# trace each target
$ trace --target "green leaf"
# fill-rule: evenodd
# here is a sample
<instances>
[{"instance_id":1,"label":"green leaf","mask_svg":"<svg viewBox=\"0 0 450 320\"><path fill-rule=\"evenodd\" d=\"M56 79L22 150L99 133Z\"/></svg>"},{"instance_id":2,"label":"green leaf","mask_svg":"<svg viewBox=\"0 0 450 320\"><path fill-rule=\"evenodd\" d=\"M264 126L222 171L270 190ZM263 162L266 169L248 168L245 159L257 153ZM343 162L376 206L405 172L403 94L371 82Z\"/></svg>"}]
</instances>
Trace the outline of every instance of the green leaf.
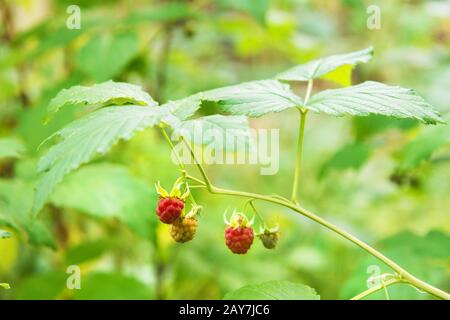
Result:
<instances>
[{"instance_id":1,"label":"green leaf","mask_svg":"<svg viewBox=\"0 0 450 320\"><path fill-rule=\"evenodd\" d=\"M20 158L25 151L26 151L25 148L21 142L14 138L2 138L4 139L0 139L0 158Z\"/></svg>"},{"instance_id":2,"label":"green leaf","mask_svg":"<svg viewBox=\"0 0 450 320\"><path fill-rule=\"evenodd\" d=\"M335 116L351 115L354 116L366 116L372 114L376 114L400 118L413 118L429 124L441 123L444 121L436 110L413 90L395 86L391 86L376 82L368 81L361 84L344 88L326 90L312 96L305 108L319 113L323 113Z\"/></svg>"},{"instance_id":3,"label":"green leaf","mask_svg":"<svg viewBox=\"0 0 450 320\"><path fill-rule=\"evenodd\" d=\"M236 9L245 11L254 17L257 21L263 25L265 24L266 16L267 12L269 8L270 2L269 0L242 0L238 1L232 0L219 0L219 3L224 6L229 7Z\"/></svg>"},{"instance_id":4,"label":"green leaf","mask_svg":"<svg viewBox=\"0 0 450 320\"><path fill-rule=\"evenodd\" d=\"M423 162L429 159L434 152L445 145L450 143L450 125L443 126L435 127L423 131L413 140L403 147L399 153L399 162L398 169L402 172L416 168Z\"/></svg>"},{"instance_id":5,"label":"green leaf","mask_svg":"<svg viewBox=\"0 0 450 320\"><path fill-rule=\"evenodd\" d=\"M27 223L22 226L25 231L27 232L29 239L30 244L37 246L46 246L55 250L57 249L57 245L55 239L53 235L49 229L42 221L30 218Z\"/></svg>"},{"instance_id":6,"label":"green leaf","mask_svg":"<svg viewBox=\"0 0 450 320\"><path fill-rule=\"evenodd\" d=\"M281 73L276 76L277 79L285 81L307 81L321 77L341 67L348 68L348 66L354 66L359 63L366 63L373 57L373 48L370 47L362 50L349 53L334 55L311 61L305 64L300 65Z\"/></svg>"},{"instance_id":7,"label":"green leaf","mask_svg":"<svg viewBox=\"0 0 450 320\"><path fill-rule=\"evenodd\" d=\"M111 239L104 239L100 240L85 242L70 248L66 251L65 256L65 263L68 265L78 265L88 261L94 260L98 258L102 255L109 250L113 249L117 243Z\"/></svg>"},{"instance_id":8,"label":"green leaf","mask_svg":"<svg viewBox=\"0 0 450 320\"><path fill-rule=\"evenodd\" d=\"M22 280L18 286L16 294L16 298L22 300L48 300L55 299L62 293L66 286L66 280L69 275L62 272L51 272L47 273L33 275Z\"/></svg>"},{"instance_id":9,"label":"green leaf","mask_svg":"<svg viewBox=\"0 0 450 320\"><path fill-rule=\"evenodd\" d=\"M171 114L181 120L185 120L195 114L196 111L200 108L201 104L201 99L198 95L195 95L182 99L168 102L160 106L165 107L169 109Z\"/></svg>"},{"instance_id":10,"label":"green leaf","mask_svg":"<svg viewBox=\"0 0 450 320\"><path fill-rule=\"evenodd\" d=\"M54 249L56 248L56 244L53 235L50 230L44 222L33 218L30 214L32 203L32 197L25 197L22 195L29 195L33 193L33 183L26 183L17 179L10 179L6 180L0 180L0 222L16 230L22 230L26 232L29 244L38 245L44 245Z\"/></svg>"},{"instance_id":11,"label":"green leaf","mask_svg":"<svg viewBox=\"0 0 450 320\"><path fill-rule=\"evenodd\" d=\"M92 37L88 43L79 51L76 58L78 66L83 72L91 77L97 82L105 81L119 75L131 60L138 54L139 48L138 38L136 34L131 32L127 32L113 35L107 34L103 34ZM131 103L138 103L134 101L128 101Z\"/></svg>"},{"instance_id":12,"label":"green leaf","mask_svg":"<svg viewBox=\"0 0 450 320\"><path fill-rule=\"evenodd\" d=\"M303 105L302 99L294 94L288 85L275 80L262 80L258 81L247 82L236 85L215 89L197 94L204 100L213 101L217 101L223 111L236 115L245 115L251 117L258 117L271 112L280 112L286 109Z\"/></svg>"},{"instance_id":13,"label":"green leaf","mask_svg":"<svg viewBox=\"0 0 450 320\"><path fill-rule=\"evenodd\" d=\"M58 207L67 207L77 209L84 213L95 217L106 218L116 217L125 223L136 233L148 239L152 237L156 221L154 213L158 197L153 185L148 185L130 173L126 167L105 163L100 164L91 164L68 176L64 180L55 190L51 197L51 202Z\"/></svg>"},{"instance_id":14,"label":"green leaf","mask_svg":"<svg viewBox=\"0 0 450 320\"><path fill-rule=\"evenodd\" d=\"M250 146L251 136L247 118L244 116L234 116L212 115L181 122L179 126L175 129L173 138L178 139L182 136L188 141L196 144L209 146L215 150L219 149L223 149L230 153Z\"/></svg>"},{"instance_id":15,"label":"green leaf","mask_svg":"<svg viewBox=\"0 0 450 320\"><path fill-rule=\"evenodd\" d=\"M158 5L155 3L153 3L147 7L140 7L139 10L133 12L128 16L124 20L125 23L130 24L146 23L147 25L150 21L159 22L175 23L181 20L182 21L198 16L200 14L194 8L187 3L175 1L174 2L162 3Z\"/></svg>"},{"instance_id":16,"label":"green leaf","mask_svg":"<svg viewBox=\"0 0 450 320\"><path fill-rule=\"evenodd\" d=\"M0 229L0 239L6 239L11 237L11 233L8 231Z\"/></svg>"},{"instance_id":17,"label":"green leaf","mask_svg":"<svg viewBox=\"0 0 450 320\"><path fill-rule=\"evenodd\" d=\"M255 284L243 287L237 290L227 293L224 298L226 300L320 300L320 297L313 288L307 286L302 284L289 282L290 281L270 281L259 284Z\"/></svg>"},{"instance_id":18,"label":"green leaf","mask_svg":"<svg viewBox=\"0 0 450 320\"><path fill-rule=\"evenodd\" d=\"M75 170L83 164L89 162L97 155L104 154L110 150L112 146L120 140L128 140L138 131L160 124L165 116L169 113L167 108L155 107L123 106L125 107L111 107L98 110L68 125L57 132L53 136L59 136L63 140L51 147L45 155L40 158L38 165L38 171L43 173L37 184L32 211L36 215L45 203L45 202L56 186L63 178L67 174Z\"/></svg>"},{"instance_id":19,"label":"green leaf","mask_svg":"<svg viewBox=\"0 0 450 320\"><path fill-rule=\"evenodd\" d=\"M390 118L385 116L377 115L370 115L366 117L354 117L352 120L352 124L354 133L357 140L363 140L367 139L372 136L380 133L388 129L407 130L417 126L418 122L413 119L404 119Z\"/></svg>"},{"instance_id":20,"label":"green leaf","mask_svg":"<svg viewBox=\"0 0 450 320\"><path fill-rule=\"evenodd\" d=\"M102 83L91 86L74 86L68 89L64 89L57 94L50 102L48 109L49 117L58 111L59 109L69 105L82 105L89 106L92 111L106 106L132 104L146 106L156 106L157 104L151 97L150 95L141 89L141 87L136 85L120 82L107 81Z\"/></svg>"},{"instance_id":21,"label":"green leaf","mask_svg":"<svg viewBox=\"0 0 450 320\"><path fill-rule=\"evenodd\" d=\"M342 170L351 168L358 169L366 162L369 157L371 149L369 145L361 142L355 142L350 144L346 145L340 149L327 161L323 164L321 168L319 173L319 177L321 177L325 174L332 169Z\"/></svg>"},{"instance_id":22,"label":"green leaf","mask_svg":"<svg viewBox=\"0 0 450 320\"><path fill-rule=\"evenodd\" d=\"M92 273L83 278L80 289L74 291L74 298L78 300L128 300L126 299L135 300L145 300L153 298L153 293L151 287L141 282L134 278L114 273Z\"/></svg>"}]
</instances>

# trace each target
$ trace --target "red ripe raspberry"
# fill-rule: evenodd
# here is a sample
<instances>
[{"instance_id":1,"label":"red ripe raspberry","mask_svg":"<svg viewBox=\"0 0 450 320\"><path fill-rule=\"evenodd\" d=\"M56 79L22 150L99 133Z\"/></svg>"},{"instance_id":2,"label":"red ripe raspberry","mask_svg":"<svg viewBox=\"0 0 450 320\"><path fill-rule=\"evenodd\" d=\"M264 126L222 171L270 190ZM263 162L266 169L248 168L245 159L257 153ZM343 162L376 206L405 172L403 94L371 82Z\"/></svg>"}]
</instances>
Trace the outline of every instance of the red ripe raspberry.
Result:
<instances>
[{"instance_id":1,"label":"red ripe raspberry","mask_svg":"<svg viewBox=\"0 0 450 320\"><path fill-rule=\"evenodd\" d=\"M184 207L184 202L177 198L173 198L167 197L169 198L162 198L158 201L158 205L156 211L157 214L161 222L168 224L172 224L180 215Z\"/></svg>"},{"instance_id":2,"label":"red ripe raspberry","mask_svg":"<svg viewBox=\"0 0 450 320\"><path fill-rule=\"evenodd\" d=\"M239 227L228 226L225 230L225 239L227 247L235 254L245 254L250 248L253 242L254 236L253 229L250 227L237 226Z\"/></svg>"}]
</instances>

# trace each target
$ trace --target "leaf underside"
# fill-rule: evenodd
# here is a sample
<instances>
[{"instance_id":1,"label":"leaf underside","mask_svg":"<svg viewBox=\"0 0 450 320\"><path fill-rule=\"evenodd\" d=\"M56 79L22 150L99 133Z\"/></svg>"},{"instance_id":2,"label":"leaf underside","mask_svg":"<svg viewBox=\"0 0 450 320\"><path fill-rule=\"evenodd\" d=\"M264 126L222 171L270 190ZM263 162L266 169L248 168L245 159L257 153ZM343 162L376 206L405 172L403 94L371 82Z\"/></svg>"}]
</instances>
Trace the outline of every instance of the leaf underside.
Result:
<instances>
[{"instance_id":1,"label":"leaf underside","mask_svg":"<svg viewBox=\"0 0 450 320\"><path fill-rule=\"evenodd\" d=\"M142 90L140 86L119 82L108 81L90 86L76 86L60 91L50 102L48 109L49 117L60 109L68 105L89 105L92 111L105 106L114 105L121 105L130 104L146 106L156 106L157 104L151 97L149 94Z\"/></svg>"},{"instance_id":2,"label":"leaf underside","mask_svg":"<svg viewBox=\"0 0 450 320\"><path fill-rule=\"evenodd\" d=\"M300 65L281 73L276 76L277 79L285 81L308 81L317 78L319 78L342 66L355 66L356 64L369 62L373 55L373 48L370 47L362 50L349 53L335 55L311 61L305 64Z\"/></svg>"},{"instance_id":3,"label":"leaf underside","mask_svg":"<svg viewBox=\"0 0 450 320\"><path fill-rule=\"evenodd\" d=\"M250 146L251 136L247 118L244 116L234 116L212 115L190 120L184 121L174 130L173 139L178 140L182 135L186 140L199 145L204 145L212 147L216 149L223 149L229 152L240 151Z\"/></svg>"},{"instance_id":4,"label":"leaf underside","mask_svg":"<svg viewBox=\"0 0 450 320\"><path fill-rule=\"evenodd\" d=\"M128 140L138 131L159 124L167 114L167 109L158 107L124 106L122 107L110 107L101 109L73 122L56 133L55 136L59 136L62 140L50 148L46 154L41 158L38 164L38 171L43 173L37 184L35 196L32 211L35 215L41 209L50 194L65 175L91 160L97 155L104 154L110 150L112 146L120 140Z\"/></svg>"},{"instance_id":5,"label":"leaf underside","mask_svg":"<svg viewBox=\"0 0 450 320\"><path fill-rule=\"evenodd\" d=\"M351 115L352 116L366 116L371 114L375 114L399 118L413 118L428 124L443 123L444 121L436 110L413 90L371 81L368 81L361 84L345 88L325 90L315 95L309 100L308 104L305 108L319 113L323 113L335 116Z\"/></svg>"},{"instance_id":6,"label":"leaf underside","mask_svg":"<svg viewBox=\"0 0 450 320\"><path fill-rule=\"evenodd\" d=\"M219 102L220 108L225 112L235 115L244 115L250 117L259 117L271 112L280 112L286 109L303 105L302 99L293 93L288 85L275 80L262 80L260 81L254 81L226 87L215 89L197 94L202 100Z\"/></svg>"}]
</instances>

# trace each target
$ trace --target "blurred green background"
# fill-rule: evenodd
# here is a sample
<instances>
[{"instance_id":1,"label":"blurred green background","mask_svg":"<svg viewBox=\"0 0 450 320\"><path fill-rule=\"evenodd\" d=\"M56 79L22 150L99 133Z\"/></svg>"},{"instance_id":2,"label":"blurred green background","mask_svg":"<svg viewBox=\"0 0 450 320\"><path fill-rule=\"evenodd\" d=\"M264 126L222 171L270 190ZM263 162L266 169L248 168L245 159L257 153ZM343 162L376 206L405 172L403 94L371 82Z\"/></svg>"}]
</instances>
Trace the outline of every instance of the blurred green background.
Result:
<instances>
[{"instance_id":1,"label":"blurred green background","mask_svg":"<svg viewBox=\"0 0 450 320\"><path fill-rule=\"evenodd\" d=\"M285 0L100 1L0 0L1 27L0 32L0 228L12 232L12 238L0 240L0 281L11 284L11 290L0 289L0 299L220 299L228 292L246 285L271 280L287 280L306 284L316 289L323 299L348 299L367 288L367 267L375 265L383 272L391 271L358 248L318 225L285 209L263 203L255 204L268 221L281 223L281 236L278 250L268 251L257 242L246 256L232 255L224 244L222 214L226 208L242 207L244 200L210 195L203 191L193 191L197 201L204 206L196 239L183 245L173 243L166 226L157 222L154 212L156 200L153 185L158 179L168 188L177 177L179 172L170 160L169 149L157 131L144 131L128 142L117 145L112 152L68 176L52 195L50 202L36 219L29 215L36 175L37 145L53 132L80 115L75 108L65 108L48 126L42 124L48 102L60 89L79 84L87 85L111 79L142 85L159 102L177 99L199 91L244 81L267 78L289 67L318 57L375 46L375 55L372 61L353 70L353 83L372 80L414 88L450 121L450 1L348 0L325 1ZM382 117L340 118L310 114L306 129L300 197L303 205L368 242L413 273L441 289L450 291L450 131L448 125L425 126L411 120L394 120ZM280 128L280 170L276 176L261 176L257 165L214 165L207 168L212 180L219 186L270 194L289 195L294 164L298 118L295 110L251 120L253 128ZM431 299L406 284L389 288L391 299ZM72 3L81 7L81 30L71 30L66 27L67 9ZM81 267L81 290L66 289L67 269L71 264ZM368 5L378 5L381 11L381 29L368 30ZM318 81L315 90L339 86L334 82ZM369 297L384 299L383 292ZM296 90L303 95L305 88L300 85Z\"/></svg>"}]
</instances>

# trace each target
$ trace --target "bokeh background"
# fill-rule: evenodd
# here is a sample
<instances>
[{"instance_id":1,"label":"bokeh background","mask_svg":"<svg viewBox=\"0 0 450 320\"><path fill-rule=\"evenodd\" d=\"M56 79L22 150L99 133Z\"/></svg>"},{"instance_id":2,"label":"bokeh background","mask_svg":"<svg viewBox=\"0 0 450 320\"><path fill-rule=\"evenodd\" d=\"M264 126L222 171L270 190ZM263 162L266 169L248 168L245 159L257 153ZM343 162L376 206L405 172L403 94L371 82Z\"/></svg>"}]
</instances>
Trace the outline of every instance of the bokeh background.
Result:
<instances>
[{"instance_id":1,"label":"bokeh background","mask_svg":"<svg viewBox=\"0 0 450 320\"><path fill-rule=\"evenodd\" d=\"M169 156L170 150L158 132L150 129L115 147L112 152L68 176L53 194L50 201L37 218L29 216L36 174L37 147L44 138L80 115L75 108L65 108L48 126L42 124L48 102L60 89L79 84L87 85L112 79L142 85L158 101L163 102L215 87L269 77L294 65L319 57L375 46L375 57L367 64L358 66L353 73L353 83L372 80L414 88L449 120L450 98L450 1L267 0L117 1L83 0L0 0L1 25L0 30L0 228L12 232L12 238L0 240L0 282L9 282L11 290L0 289L0 299L220 299L228 292L246 285L271 280L287 280L306 284L316 289L323 299L347 299L366 289L367 267L375 265L383 272L392 272L358 248L322 227L283 208L257 202L256 206L266 219L281 226L281 237L278 249L269 252L256 242L246 256L232 255L224 244L222 214L226 208L242 207L244 200L210 195L203 191L194 191L195 197L204 207L195 241L182 245L173 243L166 227L156 221L154 183L159 180L168 188L179 175ZM382 117L337 118L309 113L307 122L300 196L303 205L368 242L418 276L445 290L450 291L450 131L448 125L426 126L411 120L395 120ZM217 186L289 196L294 163L298 118L295 110L251 120L252 128L280 128L280 170L276 176L261 176L257 165L219 165L206 168ZM406 284L389 288L391 299L431 299ZM81 290L66 289L68 265L78 265L82 271ZM68 5L81 7L81 30L69 30L66 25ZM366 25L368 5L378 5L381 13L381 29L369 30ZM315 90L340 86L338 82L321 81L315 82ZM305 88L300 85L294 89L303 95ZM380 292L370 297L384 299Z\"/></svg>"}]
</instances>

